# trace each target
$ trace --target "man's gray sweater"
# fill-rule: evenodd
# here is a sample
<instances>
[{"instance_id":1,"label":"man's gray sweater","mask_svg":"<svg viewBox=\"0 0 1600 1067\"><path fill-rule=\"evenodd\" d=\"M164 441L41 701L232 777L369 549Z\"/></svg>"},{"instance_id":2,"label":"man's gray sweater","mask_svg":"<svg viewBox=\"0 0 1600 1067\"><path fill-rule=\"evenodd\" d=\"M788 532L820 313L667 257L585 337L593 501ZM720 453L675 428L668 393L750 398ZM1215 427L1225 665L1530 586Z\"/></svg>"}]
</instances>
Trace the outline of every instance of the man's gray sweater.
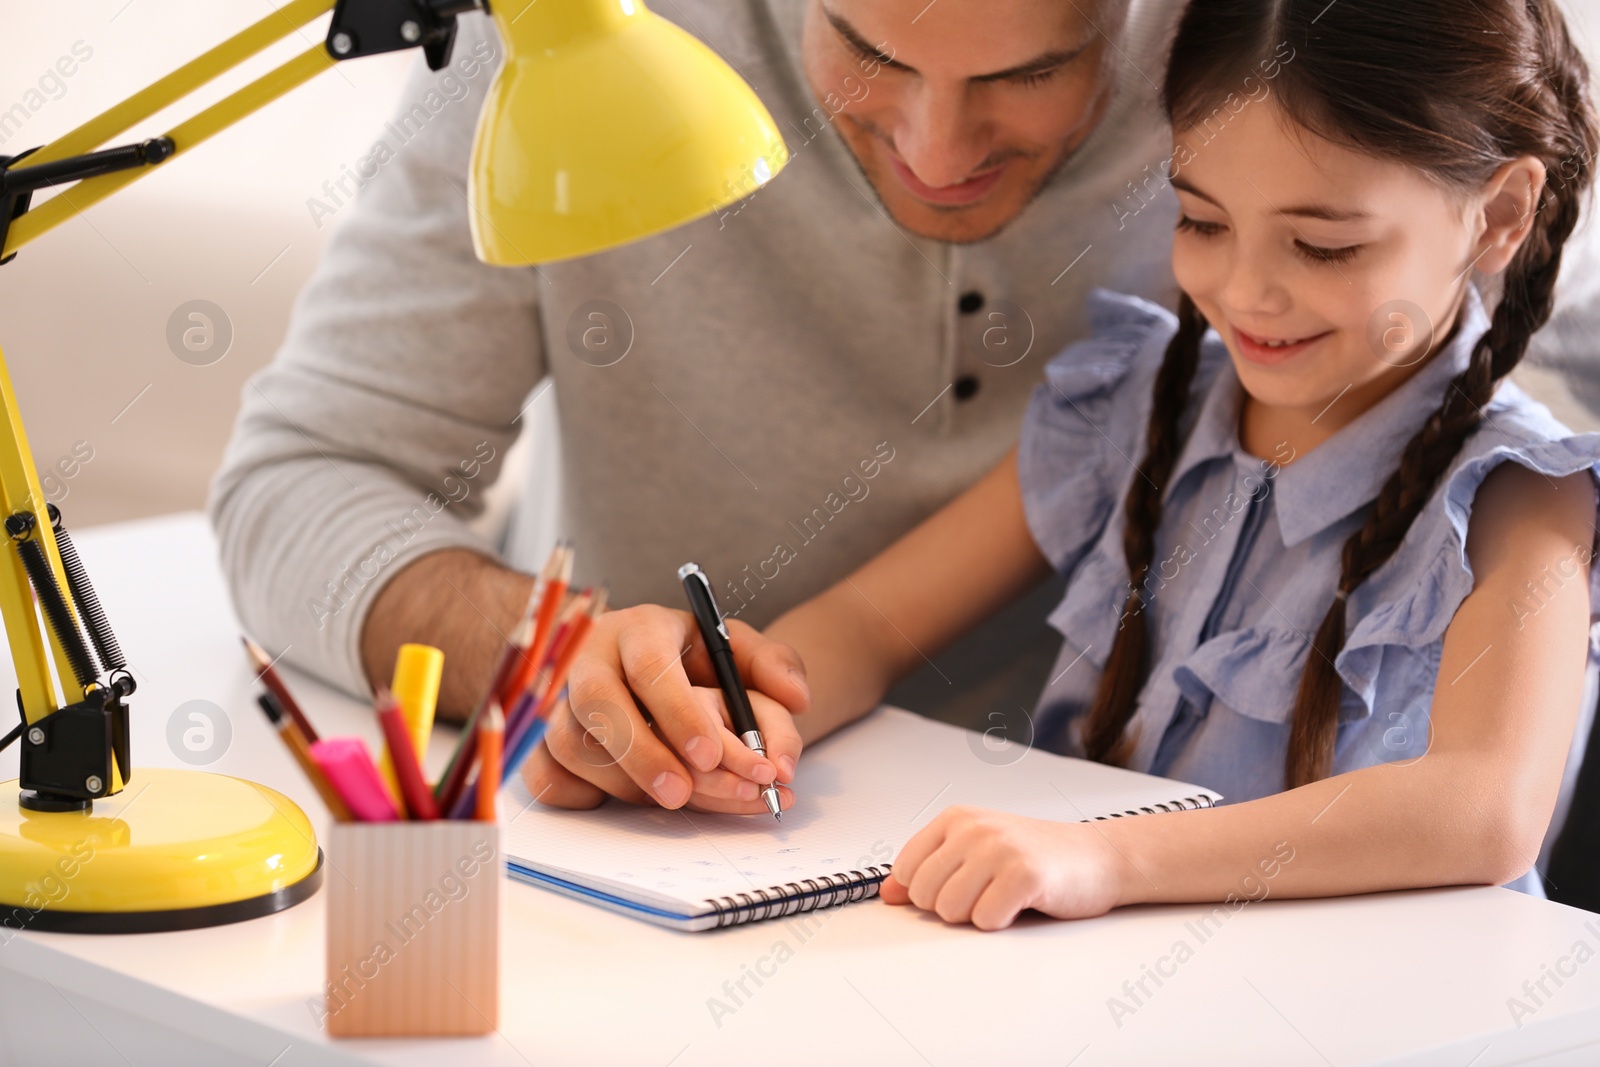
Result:
<instances>
[{"instance_id":1,"label":"man's gray sweater","mask_svg":"<svg viewBox=\"0 0 1600 1067\"><path fill-rule=\"evenodd\" d=\"M1048 358L1085 333L1086 292L1097 284L1171 303L1172 197L1160 177L1171 146L1155 99L1176 0L1135 0L1113 59L1113 94L1103 120L1028 208L997 237L960 247L913 236L892 223L832 124L840 101L874 91L865 74L814 95L800 70L799 43L805 0L661 0L656 10L709 42L754 86L782 129L793 159L770 185L718 214L609 253L537 268L493 268L475 260L469 233L466 169L476 117L501 47L485 17L464 16L451 68L412 76L396 117L351 174L363 185L354 205L324 204L340 220L275 362L252 380L210 502L226 574L244 625L292 662L352 691L365 692L358 652L363 619L381 585L417 555L453 546L497 552L466 527L522 425L521 412L549 378L560 411L561 530L577 542L580 580L609 582L613 604L681 604L675 568L693 558L715 578L723 609L758 627L837 581L973 482L1015 443L1026 400ZM1032 707L1054 646L1042 621L1051 599L1047 590L931 661L901 699L923 710L971 722Z\"/></svg>"}]
</instances>

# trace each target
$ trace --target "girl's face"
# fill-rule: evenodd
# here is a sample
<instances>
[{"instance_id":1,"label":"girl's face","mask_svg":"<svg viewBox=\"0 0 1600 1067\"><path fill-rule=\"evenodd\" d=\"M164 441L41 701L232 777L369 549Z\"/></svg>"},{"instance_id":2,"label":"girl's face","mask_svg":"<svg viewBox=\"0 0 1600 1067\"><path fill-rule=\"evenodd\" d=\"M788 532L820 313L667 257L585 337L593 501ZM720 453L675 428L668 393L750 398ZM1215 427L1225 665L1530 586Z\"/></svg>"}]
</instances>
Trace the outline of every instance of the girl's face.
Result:
<instances>
[{"instance_id":1,"label":"girl's face","mask_svg":"<svg viewBox=\"0 0 1600 1067\"><path fill-rule=\"evenodd\" d=\"M1181 211L1173 252L1175 278L1227 344L1242 385L1255 402L1270 407L1332 412L1331 424L1347 423L1407 378L1451 329L1476 258L1487 249L1484 201L1447 190L1412 167L1356 153L1294 126L1270 98L1248 103L1236 115L1223 108L1201 127L1176 134L1173 181Z\"/></svg>"}]
</instances>

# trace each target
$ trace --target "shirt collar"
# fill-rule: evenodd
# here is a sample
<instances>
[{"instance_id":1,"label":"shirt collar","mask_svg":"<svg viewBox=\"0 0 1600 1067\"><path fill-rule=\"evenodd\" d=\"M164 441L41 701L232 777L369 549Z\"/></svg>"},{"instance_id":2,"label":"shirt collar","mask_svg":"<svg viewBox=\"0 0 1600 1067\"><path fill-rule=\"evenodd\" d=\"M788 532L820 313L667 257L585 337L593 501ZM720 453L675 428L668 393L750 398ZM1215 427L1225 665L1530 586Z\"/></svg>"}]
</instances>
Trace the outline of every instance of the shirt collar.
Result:
<instances>
[{"instance_id":1,"label":"shirt collar","mask_svg":"<svg viewBox=\"0 0 1600 1067\"><path fill-rule=\"evenodd\" d=\"M1476 287L1468 287L1453 340L1398 388L1309 453L1274 474L1277 517L1285 546L1292 546L1329 527L1374 500L1396 466L1405 444L1438 406L1448 382L1467 367L1473 348L1490 323ZM1168 484L1176 485L1189 471L1209 460L1231 456L1244 465L1259 467L1273 462L1273 457L1251 457L1239 446L1238 431L1244 396L1231 360L1223 353L1219 367L1204 395L1196 419ZM1223 352L1220 342L1209 333L1205 342Z\"/></svg>"}]
</instances>

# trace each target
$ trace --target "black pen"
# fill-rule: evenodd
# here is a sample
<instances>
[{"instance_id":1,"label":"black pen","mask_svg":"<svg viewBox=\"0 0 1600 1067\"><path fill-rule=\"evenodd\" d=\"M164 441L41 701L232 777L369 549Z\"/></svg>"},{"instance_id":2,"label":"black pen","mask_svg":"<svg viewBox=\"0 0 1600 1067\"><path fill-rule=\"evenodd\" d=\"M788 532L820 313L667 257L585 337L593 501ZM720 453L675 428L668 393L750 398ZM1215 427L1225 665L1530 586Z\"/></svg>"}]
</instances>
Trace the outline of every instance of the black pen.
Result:
<instances>
[{"instance_id":1,"label":"black pen","mask_svg":"<svg viewBox=\"0 0 1600 1067\"><path fill-rule=\"evenodd\" d=\"M765 756L765 747L748 696L737 669L725 623L717 606L710 580L696 563L690 562L680 567L677 573L683 585L713 666L736 733L747 747L759 755ZM780 799L775 784L767 784L760 794L770 812L781 821Z\"/></svg>"}]
</instances>

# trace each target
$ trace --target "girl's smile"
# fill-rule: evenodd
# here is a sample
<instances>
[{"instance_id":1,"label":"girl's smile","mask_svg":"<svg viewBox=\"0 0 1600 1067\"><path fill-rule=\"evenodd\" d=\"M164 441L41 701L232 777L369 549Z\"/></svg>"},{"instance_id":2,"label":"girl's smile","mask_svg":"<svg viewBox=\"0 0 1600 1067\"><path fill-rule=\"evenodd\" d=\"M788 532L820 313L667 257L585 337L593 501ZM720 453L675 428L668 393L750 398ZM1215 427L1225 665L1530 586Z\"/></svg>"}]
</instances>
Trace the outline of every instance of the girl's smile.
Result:
<instances>
[{"instance_id":1,"label":"girl's smile","mask_svg":"<svg viewBox=\"0 0 1600 1067\"><path fill-rule=\"evenodd\" d=\"M1332 330L1296 337L1276 337L1266 334L1252 334L1230 323L1228 327L1233 336L1234 348L1242 358L1254 363L1270 366L1283 363L1305 352L1333 334Z\"/></svg>"}]
</instances>

